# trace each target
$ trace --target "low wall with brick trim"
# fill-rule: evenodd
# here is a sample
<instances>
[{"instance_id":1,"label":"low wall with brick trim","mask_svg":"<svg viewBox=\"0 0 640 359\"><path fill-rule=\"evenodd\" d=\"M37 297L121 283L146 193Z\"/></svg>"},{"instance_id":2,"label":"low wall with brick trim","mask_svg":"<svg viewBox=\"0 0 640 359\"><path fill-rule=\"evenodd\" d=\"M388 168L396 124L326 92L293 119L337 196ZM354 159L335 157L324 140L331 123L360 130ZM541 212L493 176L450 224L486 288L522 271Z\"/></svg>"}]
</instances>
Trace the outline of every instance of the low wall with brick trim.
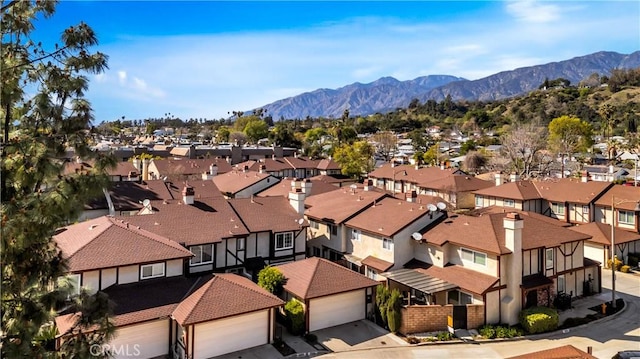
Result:
<instances>
[{"instance_id":1,"label":"low wall with brick trim","mask_svg":"<svg viewBox=\"0 0 640 359\"><path fill-rule=\"evenodd\" d=\"M413 305L402 307L401 312L402 320L399 332L404 335L424 332L443 331L447 330L447 322L448 316L453 316L453 305ZM477 305L467 305L467 327L471 329L484 325L484 305L481 304Z\"/></svg>"}]
</instances>

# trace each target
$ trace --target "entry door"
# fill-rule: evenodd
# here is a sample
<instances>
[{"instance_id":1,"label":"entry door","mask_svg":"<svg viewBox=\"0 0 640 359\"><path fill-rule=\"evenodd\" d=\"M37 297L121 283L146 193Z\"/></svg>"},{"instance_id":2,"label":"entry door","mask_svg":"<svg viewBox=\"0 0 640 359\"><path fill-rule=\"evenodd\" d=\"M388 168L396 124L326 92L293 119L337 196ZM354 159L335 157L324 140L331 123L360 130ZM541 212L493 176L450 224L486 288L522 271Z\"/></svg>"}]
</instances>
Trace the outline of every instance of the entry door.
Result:
<instances>
[{"instance_id":1,"label":"entry door","mask_svg":"<svg viewBox=\"0 0 640 359\"><path fill-rule=\"evenodd\" d=\"M537 290L532 290L528 292L527 291L526 300L526 308L529 308L537 306L537 298L538 300Z\"/></svg>"},{"instance_id":2,"label":"entry door","mask_svg":"<svg viewBox=\"0 0 640 359\"><path fill-rule=\"evenodd\" d=\"M466 305L456 305L454 306L453 307L453 328L456 329L467 329L467 309Z\"/></svg>"}]
</instances>

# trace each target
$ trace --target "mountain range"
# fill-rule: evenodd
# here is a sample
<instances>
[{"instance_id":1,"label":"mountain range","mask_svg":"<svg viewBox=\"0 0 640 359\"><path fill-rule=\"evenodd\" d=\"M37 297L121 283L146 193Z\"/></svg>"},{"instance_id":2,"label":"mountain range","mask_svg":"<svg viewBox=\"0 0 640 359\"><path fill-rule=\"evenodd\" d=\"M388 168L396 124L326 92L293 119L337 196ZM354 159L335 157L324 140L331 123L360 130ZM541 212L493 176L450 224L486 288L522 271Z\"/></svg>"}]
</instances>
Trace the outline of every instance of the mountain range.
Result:
<instances>
[{"instance_id":1,"label":"mountain range","mask_svg":"<svg viewBox=\"0 0 640 359\"><path fill-rule=\"evenodd\" d=\"M392 77L383 77L373 82L364 84L358 82L336 89L320 89L273 102L262 107L274 120L313 117L339 118L347 108L351 115L367 115L375 113L383 113L408 106L412 99L417 99L423 102L430 100L442 101L449 94L453 100L488 101L497 100L525 94L536 89L547 79L565 78L575 84L595 73L609 76L612 70L618 68L633 68L640 67L640 50L630 54L602 51L595 53L567 60L505 71L476 80L471 80L449 75L431 75L405 81L400 81Z\"/></svg>"}]
</instances>

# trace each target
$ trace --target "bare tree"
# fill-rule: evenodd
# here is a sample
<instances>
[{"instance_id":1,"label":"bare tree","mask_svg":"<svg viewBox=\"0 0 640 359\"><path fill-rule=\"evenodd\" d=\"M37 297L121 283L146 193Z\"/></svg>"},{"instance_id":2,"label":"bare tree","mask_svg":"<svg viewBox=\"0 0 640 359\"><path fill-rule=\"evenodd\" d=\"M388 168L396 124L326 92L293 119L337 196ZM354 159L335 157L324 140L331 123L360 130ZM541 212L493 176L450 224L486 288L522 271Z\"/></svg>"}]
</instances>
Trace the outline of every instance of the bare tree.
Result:
<instances>
[{"instance_id":1,"label":"bare tree","mask_svg":"<svg viewBox=\"0 0 640 359\"><path fill-rule=\"evenodd\" d=\"M545 148L547 133L546 128L531 123L518 125L511 130L503 135L501 141L502 145L501 154L508 159L510 169L516 172L522 177L526 178L531 176L531 172L535 164L538 159L538 155L541 150Z\"/></svg>"},{"instance_id":2,"label":"bare tree","mask_svg":"<svg viewBox=\"0 0 640 359\"><path fill-rule=\"evenodd\" d=\"M379 132L374 135L372 140L376 142L376 148L379 153L388 161L395 150L397 145L397 138L394 133L387 131L383 132Z\"/></svg>"},{"instance_id":3,"label":"bare tree","mask_svg":"<svg viewBox=\"0 0 640 359\"><path fill-rule=\"evenodd\" d=\"M482 153L475 151L469 151L466 155L464 162L463 161L464 170L468 172L478 172L478 170L485 166L487 162L487 158Z\"/></svg>"}]
</instances>

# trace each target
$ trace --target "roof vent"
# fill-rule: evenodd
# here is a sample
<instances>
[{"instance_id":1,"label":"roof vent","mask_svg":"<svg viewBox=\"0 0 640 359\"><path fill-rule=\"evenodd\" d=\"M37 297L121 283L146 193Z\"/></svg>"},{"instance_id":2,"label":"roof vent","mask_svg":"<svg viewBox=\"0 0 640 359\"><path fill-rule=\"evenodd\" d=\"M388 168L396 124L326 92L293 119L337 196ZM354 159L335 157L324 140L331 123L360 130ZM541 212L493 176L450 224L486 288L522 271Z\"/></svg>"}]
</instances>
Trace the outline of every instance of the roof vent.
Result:
<instances>
[{"instance_id":1,"label":"roof vent","mask_svg":"<svg viewBox=\"0 0 640 359\"><path fill-rule=\"evenodd\" d=\"M92 224L89 228L89 230L91 230L95 229L98 225L96 224Z\"/></svg>"}]
</instances>

